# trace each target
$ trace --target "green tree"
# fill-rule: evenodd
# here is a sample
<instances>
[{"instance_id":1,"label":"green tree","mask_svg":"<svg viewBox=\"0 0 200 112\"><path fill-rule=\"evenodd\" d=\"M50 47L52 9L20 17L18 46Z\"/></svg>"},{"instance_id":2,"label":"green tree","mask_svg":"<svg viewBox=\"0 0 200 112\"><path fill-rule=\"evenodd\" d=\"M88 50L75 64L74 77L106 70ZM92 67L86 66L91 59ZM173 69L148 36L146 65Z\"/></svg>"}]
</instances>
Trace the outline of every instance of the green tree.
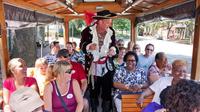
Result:
<instances>
[{"instance_id":1,"label":"green tree","mask_svg":"<svg viewBox=\"0 0 200 112\"><path fill-rule=\"evenodd\" d=\"M115 29L116 33L117 36L122 37L128 37L129 39L130 34L131 24L129 19L121 18L117 18L119 19L114 19L113 22L113 28Z\"/></svg>"},{"instance_id":2,"label":"green tree","mask_svg":"<svg viewBox=\"0 0 200 112\"><path fill-rule=\"evenodd\" d=\"M72 36L75 37L80 37L81 31L84 30L82 29L86 27L86 26L85 22L81 19L74 19L75 20L71 20L69 23L69 36L72 37Z\"/></svg>"}]
</instances>

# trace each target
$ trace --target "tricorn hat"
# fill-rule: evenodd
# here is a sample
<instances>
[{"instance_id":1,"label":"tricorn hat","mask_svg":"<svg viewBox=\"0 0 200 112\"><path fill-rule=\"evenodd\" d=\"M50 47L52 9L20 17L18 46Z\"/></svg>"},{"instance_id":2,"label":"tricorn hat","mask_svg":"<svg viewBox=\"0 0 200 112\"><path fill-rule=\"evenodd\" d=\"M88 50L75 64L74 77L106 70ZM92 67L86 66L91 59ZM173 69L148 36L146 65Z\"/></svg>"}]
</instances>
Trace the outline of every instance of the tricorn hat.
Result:
<instances>
[{"instance_id":1,"label":"tricorn hat","mask_svg":"<svg viewBox=\"0 0 200 112\"><path fill-rule=\"evenodd\" d=\"M105 19L109 19L115 16L118 16L116 14L111 12L108 10L104 10L97 12L97 15L92 17L94 18L92 19L98 19L96 20Z\"/></svg>"}]
</instances>

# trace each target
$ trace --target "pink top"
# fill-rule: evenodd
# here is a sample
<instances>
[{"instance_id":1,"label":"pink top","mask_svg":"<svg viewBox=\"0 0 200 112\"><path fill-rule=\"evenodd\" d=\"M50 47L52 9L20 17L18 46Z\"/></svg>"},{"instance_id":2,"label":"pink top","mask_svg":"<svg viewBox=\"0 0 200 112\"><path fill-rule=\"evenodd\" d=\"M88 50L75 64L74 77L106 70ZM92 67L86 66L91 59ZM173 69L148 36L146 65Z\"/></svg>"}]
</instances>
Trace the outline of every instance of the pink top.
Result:
<instances>
[{"instance_id":1,"label":"pink top","mask_svg":"<svg viewBox=\"0 0 200 112\"><path fill-rule=\"evenodd\" d=\"M70 111L68 112L75 112L77 105L77 104L74 93L73 88L72 81L71 79L68 92L64 95L62 95L62 97L66 105L68 110ZM60 98L59 100L59 96L56 90L55 81L52 81L51 83L53 87L52 98L52 106L53 112L65 112L65 110L62 104Z\"/></svg>"},{"instance_id":2,"label":"pink top","mask_svg":"<svg viewBox=\"0 0 200 112\"><path fill-rule=\"evenodd\" d=\"M3 84L3 88L7 88L5 89L9 90L9 91L10 96L12 92L13 93L16 89L16 87L14 81L14 77L12 77L7 79L6 79ZM29 87L30 87L35 84L37 85L36 79L32 77L24 77L25 81L24 86Z\"/></svg>"}]
</instances>

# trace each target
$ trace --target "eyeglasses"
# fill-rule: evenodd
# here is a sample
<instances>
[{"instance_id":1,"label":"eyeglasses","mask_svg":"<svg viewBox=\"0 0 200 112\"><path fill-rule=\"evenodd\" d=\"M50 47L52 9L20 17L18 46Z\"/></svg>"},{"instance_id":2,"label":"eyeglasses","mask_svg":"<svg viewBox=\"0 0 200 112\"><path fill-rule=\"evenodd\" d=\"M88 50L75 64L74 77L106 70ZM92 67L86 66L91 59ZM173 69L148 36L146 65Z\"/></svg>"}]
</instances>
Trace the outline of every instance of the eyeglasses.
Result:
<instances>
[{"instance_id":1,"label":"eyeglasses","mask_svg":"<svg viewBox=\"0 0 200 112\"><path fill-rule=\"evenodd\" d=\"M152 51L154 50L152 49L146 48L148 49L145 50Z\"/></svg>"},{"instance_id":2,"label":"eyeglasses","mask_svg":"<svg viewBox=\"0 0 200 112\"><path fill-rule=\"evenodd\" d=\"M134 49L141 49L139 47L135 47Z\"/></svg>"},{"instance_id":3,"label":"eyeglasses","mask_svg":"<svg viewBox=\"0 0 200 112\"><path fill-rule=\"evenodd\" d=\"M72 71L72 69L68 69L65 73L72 74L73 69Z\"/></svg>"},{"instance_id":4,"label":"eyeglasses","mask_svg":"<svg viewBox=\"0 0 200 112\"><path fill-rule=\"evenodd\" d=\"M71 56L69 55L67 55L62 57L66 58L69 58Z\"/></svg>"},{"instance_id":5,"label":"eyeglasses","mask_svg":"<svg viewBox=\"0 0 200 112\"><path fill-rule=\"evenodd\" d=\"M124 44L118 44L118 46L124 46Z\"/></svg>"},{"instance_id":6,"label":"eyeglasses","mask_svg":"<svg viewBox=\"0 0 200 112\"><path fill-rule=\"evenodd\" d=\"M127 60L127 62L136 62L136 60Z\"/></svg>"}]
</instances>

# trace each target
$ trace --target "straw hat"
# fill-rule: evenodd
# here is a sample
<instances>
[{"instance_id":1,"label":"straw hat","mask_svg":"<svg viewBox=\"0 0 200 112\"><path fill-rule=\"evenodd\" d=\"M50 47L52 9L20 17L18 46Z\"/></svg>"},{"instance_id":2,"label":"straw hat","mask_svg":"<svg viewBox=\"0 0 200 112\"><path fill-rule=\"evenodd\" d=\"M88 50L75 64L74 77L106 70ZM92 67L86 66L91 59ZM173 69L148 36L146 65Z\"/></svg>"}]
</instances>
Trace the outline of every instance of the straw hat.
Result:
<instances>
[{"instance_id":1,"label":"straw hat","mask_svg":"<svg viewBox=\"0 0 200 112\"><path fill-rule=\"evenodd\" d=\"M12 110L16 112L31 112L40 107L43 106L44 102L41 100L39 95L33 88L29 87L25 87L21 88L12 93L10 99L9 105L10 105Z\"/></svg>"}]
</instances>

